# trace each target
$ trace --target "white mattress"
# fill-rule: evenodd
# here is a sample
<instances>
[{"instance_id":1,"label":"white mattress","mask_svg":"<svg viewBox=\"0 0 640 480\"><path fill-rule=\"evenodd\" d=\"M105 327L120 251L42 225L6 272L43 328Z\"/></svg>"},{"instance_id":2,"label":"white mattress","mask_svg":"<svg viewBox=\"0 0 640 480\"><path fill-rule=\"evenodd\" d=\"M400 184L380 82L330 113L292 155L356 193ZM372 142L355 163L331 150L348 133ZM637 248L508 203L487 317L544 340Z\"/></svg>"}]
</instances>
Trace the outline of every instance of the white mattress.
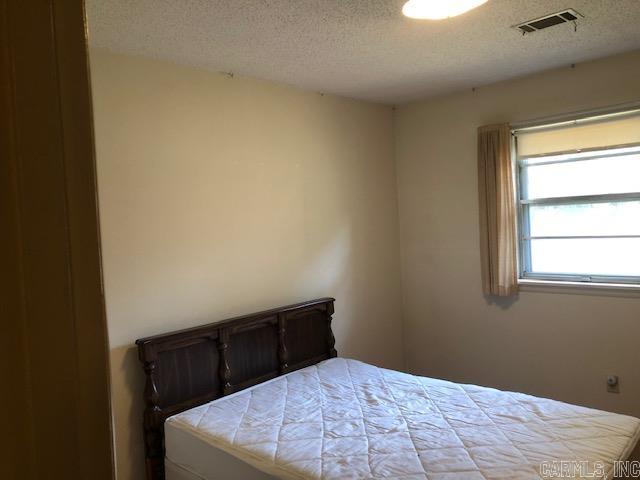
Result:
<instances>
[{"instance_id":1,"label":"white mattress","mask_svg":"<svg viewBox=\"0 0 640 480\"><path fill-rule=\"evenodd\" d=\"M168 462L200 479L323 479L368 478L450 480L540 479L540 462L566 461L600 462L608 472L615 461L629 457L640 435L640 420L632 417L595 410L522 394L416 376L379 368L350 359L332 359L170 417L165 424L166 454Z\"/></svg>"}]
</instances>

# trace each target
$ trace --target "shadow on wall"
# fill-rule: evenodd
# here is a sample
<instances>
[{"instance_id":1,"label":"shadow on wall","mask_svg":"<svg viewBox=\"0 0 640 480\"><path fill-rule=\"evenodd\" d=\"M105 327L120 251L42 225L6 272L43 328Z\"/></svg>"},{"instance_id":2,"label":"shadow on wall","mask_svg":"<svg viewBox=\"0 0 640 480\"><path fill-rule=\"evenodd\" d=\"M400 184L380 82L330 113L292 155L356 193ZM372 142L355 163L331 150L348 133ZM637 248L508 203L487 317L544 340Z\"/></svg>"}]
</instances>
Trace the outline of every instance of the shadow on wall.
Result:
<instances>
[{"instance_id":1,"label":"shadow on wall","mask_svg":"<svg viewBox=\"0 0 640 480\"><path fill-rule=\"evenodd\" d=\"M116 433L116 441L127 448L116 448L117 479L141 479L145 477L144 466L143 413L144 407L143 394L145 379L143 371L137 355L137 347L133 345L125 345L111 350L112 390L113 400L114 429Z\"/></svg>"},{"instance_id":2,"label":"shadow on wall","mask_svg":"<svg viewBox=\"0 0 640 480\"><path fill-rule=\"evenodd\" d=\"M350 226L346 224L323 241L327 242L320 246L319 253L304 266L299 275L299 280L290 285L293 291L300 290L310 292L307 298L300 298L301 302L317 296L334 296L336 300L336 312L333 318L352 318L350 309L351 303L343 300L354 296L354 284L355 268L351 267L354 262L349 260L354 255L353 248L354 240ZM355 334L353 322L333 322L333 329L336 337L338 353L342 345L351 343L348 339ZM325 285L330 287L321 289L327 292L319 295L312 293L318 291L318 285Z\"/></svg>"},{"instance_id":3,"label":"shadow on wall","mask_svg":"<svg viewBox=\"0 0 640 480\"><path fill-rule=\"evenodd\" d=\"M490 295L484 295L484 298L487 305L494 305L498 307L503 310L507 310L511 307L518 301L519 297L518 295L514 295L506 297L502 297Z\"/></svg>"}]
</instances>

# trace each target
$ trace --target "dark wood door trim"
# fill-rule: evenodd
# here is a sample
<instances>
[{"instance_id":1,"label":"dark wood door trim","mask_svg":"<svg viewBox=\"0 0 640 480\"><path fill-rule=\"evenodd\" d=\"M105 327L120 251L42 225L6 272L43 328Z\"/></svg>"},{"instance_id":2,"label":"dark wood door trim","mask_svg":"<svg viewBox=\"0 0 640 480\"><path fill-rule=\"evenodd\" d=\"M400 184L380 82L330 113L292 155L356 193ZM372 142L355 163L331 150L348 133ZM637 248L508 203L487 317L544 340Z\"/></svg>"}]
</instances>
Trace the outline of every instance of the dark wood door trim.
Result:
<instances>
[{"instance_id":1,"label":"dark wood door trim","mask_svg":"<svg viewBox=\"0 0 640 480\"><path fill-rule=\"evenodd\" d=\"M0 171L3 229L0 253L3 300L2 337L3 372L10 383L3 383L3 389L16 395L1 395L3 415L12 417L9 427L16 431L18 442L9 434L3 435L12 445L13 462L20 463L20 478L52 478L109 479L113 476L107 337L102 282L96 188L95 159L84 6L82 0L25 2L18 0L0 0L1 133L2 165Z\"/></svg>"}]
</instances>

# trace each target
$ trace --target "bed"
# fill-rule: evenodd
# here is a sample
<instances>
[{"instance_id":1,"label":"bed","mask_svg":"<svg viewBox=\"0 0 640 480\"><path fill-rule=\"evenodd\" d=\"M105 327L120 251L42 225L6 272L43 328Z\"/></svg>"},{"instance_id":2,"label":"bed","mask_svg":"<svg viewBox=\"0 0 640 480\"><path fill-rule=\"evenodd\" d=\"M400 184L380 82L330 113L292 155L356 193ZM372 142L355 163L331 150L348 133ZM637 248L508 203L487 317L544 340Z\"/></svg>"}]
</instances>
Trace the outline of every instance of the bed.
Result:
<instances>
[{"instance_id":1,"label":"bed","mask_svg":"<svg viewBox=\"0 0 640 480\"><path fill-rule=\"evenodd\" d=\"M229 480L381 478L403 480L450 480L539 479L570 462L587 473L611 475L614 461L628 459L640 438L640 419L517 393L411 375L336 356L331 325L334 299L324 298L185 330L138 340L139 352L146 374L144 429L148 480L224 479Z\"/></svg>"}]
</instances>

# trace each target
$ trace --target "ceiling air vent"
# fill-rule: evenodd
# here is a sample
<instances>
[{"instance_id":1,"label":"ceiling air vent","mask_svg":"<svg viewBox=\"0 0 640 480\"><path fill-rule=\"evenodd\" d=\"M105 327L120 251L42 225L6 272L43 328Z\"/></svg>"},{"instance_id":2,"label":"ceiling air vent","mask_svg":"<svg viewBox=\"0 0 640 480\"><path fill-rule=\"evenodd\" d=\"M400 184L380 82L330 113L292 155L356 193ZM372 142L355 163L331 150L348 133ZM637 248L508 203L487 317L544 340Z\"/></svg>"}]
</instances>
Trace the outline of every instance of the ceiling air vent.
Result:
<instances>
[{"instance_id":1,"label":"ceiling air vent","mask_svg":"<svg viewBox=\"0 0 640 480\"><path fill-rule=\"evenodd\" d=\"M523 34L531 33L557 25L570 22L576 23L580 19L585 17L574 9L567 9L562 11L547 15L513 26Z\"/></svg>"}]
</instances>

